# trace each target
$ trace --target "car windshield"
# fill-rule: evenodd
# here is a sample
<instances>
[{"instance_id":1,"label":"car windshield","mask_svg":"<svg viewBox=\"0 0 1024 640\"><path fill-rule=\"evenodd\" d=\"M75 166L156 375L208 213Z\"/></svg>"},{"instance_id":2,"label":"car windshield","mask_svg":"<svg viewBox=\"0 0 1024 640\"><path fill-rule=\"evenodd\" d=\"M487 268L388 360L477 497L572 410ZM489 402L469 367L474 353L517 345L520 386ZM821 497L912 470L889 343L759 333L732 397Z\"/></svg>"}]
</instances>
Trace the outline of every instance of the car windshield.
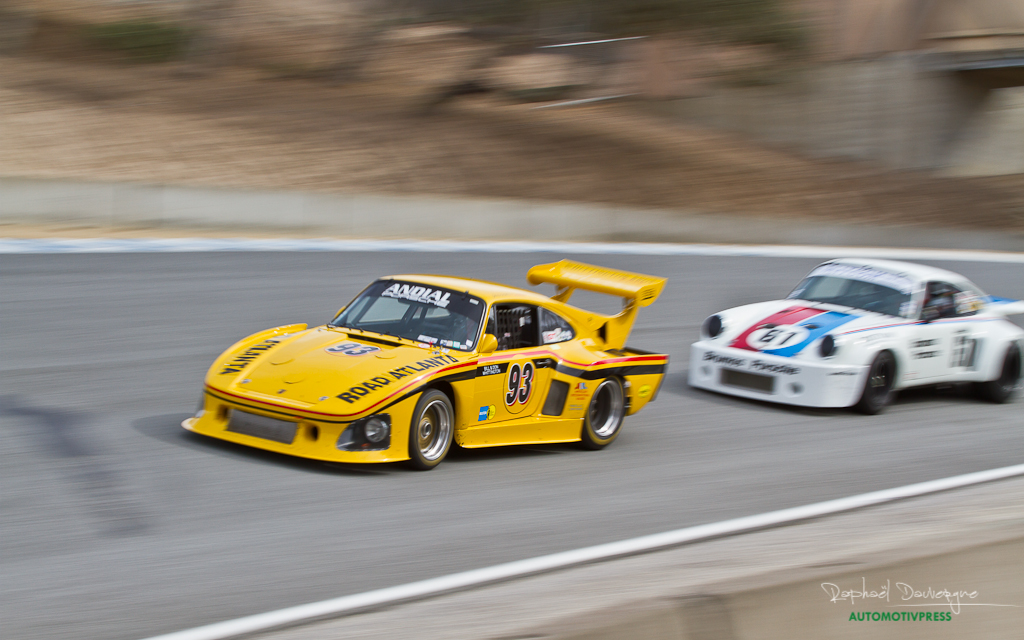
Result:
<instances>
[{"instance_id":1,"label":"car windshield","mask_svg":"<svg viewBox=\"0 0 1024 640\"><path fill-rule=\"evenodd\" d=\"M912 282L902 276L866 267L835 264L826 264L816 269L795 288L787 298L841 305L901 317L911 317L914 311L912 303Z\"/></svg>"},{"instance_id":2,"label":"car windshield","mask_svg":"<svg viewBox=\"0 0 1024 640\"><path fill-rule=\"evenodd\" d=\"M369 331L438 346L466 351L473 350L486 305L482 300L469 294L418 283L393 280L380 280L369 286L331 322L331 326Z\"/></svg>"}]
</instances>

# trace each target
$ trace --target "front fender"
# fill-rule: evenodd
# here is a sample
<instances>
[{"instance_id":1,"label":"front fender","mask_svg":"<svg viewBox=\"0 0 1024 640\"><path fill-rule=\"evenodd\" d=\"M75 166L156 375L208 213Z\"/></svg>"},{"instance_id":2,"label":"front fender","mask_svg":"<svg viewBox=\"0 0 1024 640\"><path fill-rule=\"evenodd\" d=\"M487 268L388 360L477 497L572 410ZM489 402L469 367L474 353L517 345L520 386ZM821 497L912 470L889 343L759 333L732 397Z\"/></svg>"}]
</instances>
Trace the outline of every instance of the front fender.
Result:
<instances>
[{"instance_id":1,"label":"front fender","mask_svg":"<svg viewBox=\"0 0 1024 640\"><path fill-rule=\"evenodd\" d=\"M261 342L277 336L303 331L307 328L308 324L303 323L280 326L252 334L235 343L220 354L208 370L206 377L208 381L223 368L226 363L234 356Z\"/></svg>"}]
</instances>

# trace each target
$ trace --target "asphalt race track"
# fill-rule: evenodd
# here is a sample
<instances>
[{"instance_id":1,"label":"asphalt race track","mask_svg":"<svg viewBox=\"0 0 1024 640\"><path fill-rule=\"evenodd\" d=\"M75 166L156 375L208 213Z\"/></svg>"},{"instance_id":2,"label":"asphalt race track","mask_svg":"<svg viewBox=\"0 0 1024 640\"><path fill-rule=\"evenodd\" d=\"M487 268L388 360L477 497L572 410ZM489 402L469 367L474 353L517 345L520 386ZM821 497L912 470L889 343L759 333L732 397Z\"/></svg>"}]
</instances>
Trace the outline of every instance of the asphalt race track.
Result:
<instances>
[{"instance_id":1,"label":"asphalt race track","mask_svg":"<svg viewBox=\"0 0 1024 640\"><path fill-rule=\"evenodd\" d=\"M456 452L432 473L416 473L399 466L342 466L300 461L214 441L183 431L178 424L194 410L205 370L222 350L247 333L292 322L323 323L375 276L396 273L449 273L524 285L527 267L561 255L400 253L157 253L150 254L0 255L0 310L3 386L0 408L0 563L0 616L4 639L130 640L289 606L605 542L1019 463L1024 449L1024 400L1008 406L984 405L956 387L907 393L882 416L865 417L844 411L795 409L713 395L686 387L687 351L704 317L724 307L783 296L819 259L577 256L584 261L669 277L661 300L641 312L630 345L671 353L670 373L656 403L627 421L621 437L605 451L589 452L565 445ZM1024 264L934 263L966 275L991 294L1024 299ZM576 304L610 312L619 301L578 294Z\"/></svg>"}]
</instances>

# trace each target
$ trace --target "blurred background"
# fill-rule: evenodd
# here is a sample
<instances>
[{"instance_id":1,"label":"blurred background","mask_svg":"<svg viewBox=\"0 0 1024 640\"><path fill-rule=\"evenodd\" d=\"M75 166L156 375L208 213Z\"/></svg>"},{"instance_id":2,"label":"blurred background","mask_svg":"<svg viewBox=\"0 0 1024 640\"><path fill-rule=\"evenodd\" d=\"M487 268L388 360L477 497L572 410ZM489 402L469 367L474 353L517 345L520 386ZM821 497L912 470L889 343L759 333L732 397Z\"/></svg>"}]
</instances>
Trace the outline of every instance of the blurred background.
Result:
<instances>
[{"instance_id":1,"label":"blurred background","mask_svg":"<svg viewBox=\"0 0 1024 640\"><path fill-rule=\"evenodd\" d=\"M255 0L4 0L0 7L0 136L0 175L357 192L467 196L603 203L768 217L1020 230L1024 219L1024 4L1012 0Z\"/></svg>"},{"instance_id":2,"label":"blurred background","mask_svg":"<svg viewBox=\"0 0 1024 640\"><path fill-rule=\"evenodd\" d=\"M1024 446L1019 405L994 406L947 388L907 393L883 416L783 407L700 392L686 385L689 346L707 315L737 305L785 296L832 248L787 257L690 255L548 255L423 249L330 251L113 252L101 242L48 253L6 242L0 249L0 387L0 616L4 640L130 640L495 564L1015 464ZM0 0L0 238L141 235L360 235L382 238L575 239L844 244L828 236L767 235L772 227L882 229L866 245L1020 249L1024 244L1024 2L1008 0ZM634 418L614 446L594 455L561 445L455 452L429 478L389 465L324 465L219 443L184 431L208 366L230 343L257 331L294 322L323 323L373 279L389 273L448 273L522 286L529 266L563 257L669 278L663 297L640 314L629 344L672 356L659 401ZM917 254L918 258L963 274L993 295L1024 299L1021 255ZM799 562L842 572L861 570L843 557L802 542ZM595 579L588 602L599 607L640 591ZM994 601L1022 604L999 585L948 582L944 572L934 585L979 589ZM1020 609L1009 610L989 628L974 637L1013 637ZM1018 536L1022 488L990 500L1005 505ZM811 637L801 615L774 625L784 637ZM737 567L701 557L678 573ZM870 535L903 542L888 516ZM461 612L441 619L436 637L450 639ZM682 223L669 235L671 218L702 220L701 238ZM995 557L1009 584L1020 586L1019 571ZM485 618L499 607L482 597L475 612ZM933 528L979 540L942 521ZM862 540L846 531L830 540Z\"/></svg>"}]
</instances>

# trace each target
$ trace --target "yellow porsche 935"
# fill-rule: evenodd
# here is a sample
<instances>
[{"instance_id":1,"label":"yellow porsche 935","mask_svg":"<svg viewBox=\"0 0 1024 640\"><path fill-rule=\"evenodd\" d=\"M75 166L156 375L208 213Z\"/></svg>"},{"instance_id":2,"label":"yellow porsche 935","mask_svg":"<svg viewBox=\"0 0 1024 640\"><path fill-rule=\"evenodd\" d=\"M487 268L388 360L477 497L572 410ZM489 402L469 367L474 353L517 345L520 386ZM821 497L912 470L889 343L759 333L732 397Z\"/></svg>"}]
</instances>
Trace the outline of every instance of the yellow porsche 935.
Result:
<instances>
[{"instance_id":1,"label":"yellow porsche 935","mask_svg":"<svg viewBox=\"0 0 1024 640\"><path fill-rule=\"evenodd\" d=\"M453 441L466 448L527 444L579 442L588 449L601 449L617 438L625 416L633 414L655 399L667 368L668 357L624 346L639 309L656 301L666 279L565 261L531 267L526 278L532 284L550 283L557 287L552 298L509 286L463 278L428 275L394 275L374 281L325 325L309 328L303 324L282 326L251 335L229 348L208 370L200 409L182 427L200 434L278 453L328 461L359 463L406 461L415 469L431 469L444 459ZM589 312L567 304L576 288L624 298L622 312L612 316Z\"/></svg>"}]
</instances>

